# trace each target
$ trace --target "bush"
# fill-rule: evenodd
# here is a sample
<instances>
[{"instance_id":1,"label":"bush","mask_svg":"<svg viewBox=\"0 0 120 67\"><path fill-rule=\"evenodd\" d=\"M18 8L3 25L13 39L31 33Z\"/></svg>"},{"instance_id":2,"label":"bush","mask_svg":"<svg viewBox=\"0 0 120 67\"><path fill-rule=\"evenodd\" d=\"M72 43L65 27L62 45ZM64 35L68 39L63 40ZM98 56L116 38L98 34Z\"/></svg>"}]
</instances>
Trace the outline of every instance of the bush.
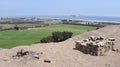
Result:
<instances>
[{"instance_id":1,"label":"bush","mask_svg":"<svg viewBox=\"0 0 120 67\"><path fill-rule=\"evenodd\" d=\"M62 32L63 37L64 39L62 40L65 40L72 37L72 32Z\"/></svg>"},{"instance_id":2,"label":"bush","mask_svg":"<svg viewBox=\"0 0 120 67\"><path fill-rule=\"evenodd\" d=\"M65 31L63 32L54 32L53 31L52 36L49 36L45 38L41 39L41 43L56 42L60 42L72 37L72 32L69 32Z\"/></svg>"},{"instance_id":3,"label":"bush","mask_svg":"<svg viewBox=\"0 0 120 67\"><path fill-rule=\"evenodd\" d=\"M42 43L46 43L53 42L53 40L52 36L48 36L48 37L42 39L41 42Z\"/></svg>"},{"instance_id":4,"label":"bush","mask_svg":"<svg viewBox=\"0 0 120 67\"><path fill-rule=\"evenodd\" d=\"M52 35L53 40L54 38L54 42L59 42L63 40L62 32L53 32Z\"/></svg>"},{"instance_id":5,"label":"bush","mask_svg":"<svg viewBox=\"0 0 120 67\"><path fill-rule=\"evenodd\" d=\"M67 39L72 37L72 33L70 32L65 31L63 32L53 32L52 34L54 41L54 42L58 42L63 41Z\"/></svg>"},{"instance_id":6,"label":"bush","mask_svg":"<svg viewBox=\"0 0 120 67\"><path fill-rule=\"evenodd\" d=\"M19 30L19 27L17 26L14 27L15 30Z\"/></svg>"}]
</instances>

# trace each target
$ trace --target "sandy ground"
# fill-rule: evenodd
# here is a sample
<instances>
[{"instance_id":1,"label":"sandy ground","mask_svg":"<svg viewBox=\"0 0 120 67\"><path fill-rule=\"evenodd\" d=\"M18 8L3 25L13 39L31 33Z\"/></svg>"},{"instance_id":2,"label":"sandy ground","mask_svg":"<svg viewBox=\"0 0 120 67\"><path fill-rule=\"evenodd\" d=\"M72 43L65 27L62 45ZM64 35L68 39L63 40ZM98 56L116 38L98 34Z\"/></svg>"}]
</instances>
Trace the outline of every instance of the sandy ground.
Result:
<instances>
[{"instance_id":1,"label":"sandy ground","mask_svg":"<svg viewBox=\"0 0 120 67\"><path fill-rule=\"evenodd\" d=\"M84 33L81 35L76 36L63 42L57 43L38 44L34 44L31 46L21 46L10 49L0 49L0 67L120 67L120 53L115 52L111 51L110 51L105 55L107 56L94 56L83 54L83 53L79 51L74 49L75 47L75 41L85 39L91 35L98 36L98 35L103 36L107 38L114 37L116 39L115 44L115 48L116 48L120 49L120 26L116 25L117 26L108 26L104 28L102 28L98 30ZM39 53L43 52L42 53L40 56L40 59L28 58L15 58L15 59L11 56L16 55L17 52L23 48L24 50L33 51ZM46 59L51 61L51 63L45 63L44 60Z\"/></svg>"}]
</instances>

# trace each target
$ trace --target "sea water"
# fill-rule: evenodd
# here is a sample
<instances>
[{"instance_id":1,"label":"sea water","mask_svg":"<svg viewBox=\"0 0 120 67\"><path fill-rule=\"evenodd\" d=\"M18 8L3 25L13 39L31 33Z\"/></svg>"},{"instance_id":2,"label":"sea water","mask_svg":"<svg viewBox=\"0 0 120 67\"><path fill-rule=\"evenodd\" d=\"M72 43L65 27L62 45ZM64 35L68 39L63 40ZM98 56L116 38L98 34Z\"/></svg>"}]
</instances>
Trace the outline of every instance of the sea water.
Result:
<instances>
[{"instance_id":1,"label":"sea water","mask_svg":"<svg viewBox=\"0 0 120 67\"><path fill-rule=\"evenodd\" d=\"M62 19L66 19L79 20L87 20L100 21L105 21L112 22L116 22L120 23L120 17L111 17L97 16L81 16L77 17L69 16L39 16L42 18L51 18Z\"/></svg>"}]
</instances>

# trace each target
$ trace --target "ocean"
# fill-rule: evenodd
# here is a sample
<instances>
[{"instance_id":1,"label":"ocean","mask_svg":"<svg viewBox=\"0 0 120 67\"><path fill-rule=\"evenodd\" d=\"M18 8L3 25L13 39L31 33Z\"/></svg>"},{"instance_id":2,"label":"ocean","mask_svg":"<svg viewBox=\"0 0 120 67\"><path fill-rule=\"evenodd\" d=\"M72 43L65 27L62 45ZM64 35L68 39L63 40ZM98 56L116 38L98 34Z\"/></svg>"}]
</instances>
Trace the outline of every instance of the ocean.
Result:
<instances>
[{"instance_id":1,"label":"ocean","mask_svg":"<svg viewBox=\"0 0 120 67\"><path fill-rule=\"evenodd\" d=\"M111 22L120 23L120 17L112 17L98 16L76 16L78 17L72 16L22 16L20 17L21 16L15 16L17 17L12 17L10 18L15 18L19 17L18 18L25 17L29 17L38 18L42 18L55 19L63 19L76 20L87 20L90 21L88 20L93 21L108 22Z\"/></svg>"},{"instance_id":2,"label":"ocean","mask_svg":"<svg viewBox=\"0 0 120 67\"><path fill-rule=\"evenodd\" d=\"M40 18L48 18L61 19L65 19L78 20L87 20L96 21L109 22L116 22L120 23L120 17L110 17L96 16L81 16L77 17L69 16L40 16Z\"/></svg>"}]
</instances>

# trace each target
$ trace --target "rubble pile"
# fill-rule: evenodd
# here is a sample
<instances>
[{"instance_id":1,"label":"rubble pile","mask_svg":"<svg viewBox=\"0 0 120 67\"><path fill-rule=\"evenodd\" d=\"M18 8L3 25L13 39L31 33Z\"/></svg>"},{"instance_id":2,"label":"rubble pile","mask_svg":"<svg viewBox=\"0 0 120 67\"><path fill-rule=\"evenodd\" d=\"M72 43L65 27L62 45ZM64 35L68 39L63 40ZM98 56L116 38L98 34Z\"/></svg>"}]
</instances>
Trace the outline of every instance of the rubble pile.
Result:
<instances>
[{"instance_id":1,"label":"rubble pile","mask_svg":"<svg viewBox=\"0 0 120 67\"><path fill-rule=\"evenodd\" d=\"M76 41L76 46L75 44L76 49L81 51L82 52L86 54L89 54L95 56L101 56L106 55L104 54L110 50L114 51L114 43L115 39L113 38L106 39L102 37L98 36L100 37L91 36L91 37L82 41Z\"/></svg>"},{"instance_id":2,"label":"rubble pile","mask_svg":"<svg viewBox=\"0 0 120 67\"><path fill-rule=\"evenodd\" d=\"M44 53L40 52L42 53L37 53L33 51L26 51L23 49L21 49L21 50L17 52L17 54L12 57L15 58L29 58L27 57L35 59L40 59L40 55Z\"/></svg>"}]
</instances>

